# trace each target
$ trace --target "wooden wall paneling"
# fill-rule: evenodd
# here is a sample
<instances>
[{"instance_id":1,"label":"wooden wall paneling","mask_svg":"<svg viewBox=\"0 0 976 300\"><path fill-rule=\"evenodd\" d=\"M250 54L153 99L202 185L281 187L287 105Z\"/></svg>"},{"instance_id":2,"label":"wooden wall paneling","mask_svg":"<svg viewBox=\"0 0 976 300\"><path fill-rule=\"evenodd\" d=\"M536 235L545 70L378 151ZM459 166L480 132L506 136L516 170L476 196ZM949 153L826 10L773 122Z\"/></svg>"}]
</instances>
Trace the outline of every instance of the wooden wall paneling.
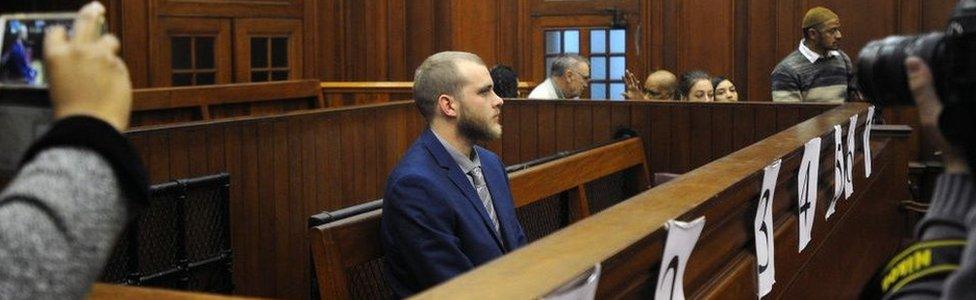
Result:
<instances>
[{"instance_id":1,"label":"wooden wall paneling","mask_svg":"<svg viewBox=\"0 0 976 300\"><path fill-rule=\"evenodd\" d=\"M298 18L302 17L303 2L313 0L250 0L234 1L230 3L227 1L194 1L172 0L150 0L154 3L160 14L169 15L194 16L244 17L287 17Z\"/></svg>"},{"instance_id":2,"label":"wooden wall paneling","mask_svg":"<svg viewBox=\"0 0 976 300\"><path fill-rule=\"evenodd\" d=\"M762 105L755 108L756 127L755 138L756 140L760 140L770 136L777 132L777 111L775 107L771 105Z\"/></svg>"},{"instance_id":3,"label":"wooden wall paneling","mask_svg":"<svg viewBox=\"0 0 976 300\"><path fill-rule=\"evenodd\" d=\"M275 181L277 173L275 169L275 144L273 123L269 121L261 121L257 126L257 144L258 174L259 178L256 183L258 187L258 197L253 201L258 202L258 240L259 246L257 255L262 262L276 261L276 241L274 233L276 216L275 211ZM266 265L254 271L270 274L270 278L262 278L255 282L263 295L277 295L279 287L282 283L280 278L282 269L276 264L271 266Z\"/></svg>"},{"instance_id":4,"label":"wooden wall paneling","mask_svg":"<svg viewBox=\"0 0 976 300\"><path fill-rule=\"evenodd\" d=\"M502 150L501 157L506 165L511 165L523 160L520 159L520 142L521 136L519 115L520 113L521 105L513 101L512 105L506 105L502 107L503 112L501 116L503 129Z\"/></svg>"},{"instance_id":5,"label":"wooden wall paneling","mask_svg":"<svg viewBox=\"0 0 976 300\"><path fill-rule=\"evenodd\" d=\"M592 121L591 125L592 137L591 143L596 144L610 141L612 137L611 107L612 103L601 103L597 102L595 103L588 103L592 112Z\"/></svg>"},{"instance_id":6,"label":"wooden wall paneling","mask_svg":"<svg viewBox=\"0 0 976 300\"><path fill-rule=\"evenodd\" d=\"M383 160L379 153L378 148L384 144L385 140L374 138L367 138L363 141L364 149L363 154L365 163L363 168L358 171L364 175L365 181L363 185L363 197L364 201L370 201L368 199L378 199L382 197L378 192L376 187L382 187L385 180L379 180L379 175L382 171L377 168L382 165ZM363 115L361 118L364 129L365 136L372 137L377 137L381 136L378 132L379 122L383 118L378 116L374 117ZM385 117L390 114L381 111L380 113Z\"/></svg>"},{"instance_id":7,"label":"wooden wall paneling","mask_svg":"<svg viewBox=\"0 0 976 300\"><path fill-rule=\"evenodd\" d=\"M575 137L574 128L574 107L565 105L556 105L555 139L556 149L558 152L574 150L574 135Z\"/></svg>"},{"instance_id":8,"label":"wooden wall paneling","mask_svg":"<svg viewBox=\"0 0 976 300\"><path fill-rule=\"evenodd\" d=\"M650 164L652 161L652 157L651 150L653 137L652 130L653 127L650 120L652 106L646 105L629 105L631 119L630 122L630 128L637 132L643 143L642 147L645 151L645 162L649 170L648 176L653 176L654 169ZM653 186L653 177L650 177L648 181Z\"/></svg>"},{"instance_id":9,"label":"wooden wall paneling","mask_svg":"<svg viewBox=\"0 0 976 300\"><path fill-rule=\"evenodd\" d=\"M917 32L944 31L947 27L951 12L955 6L960 1L952 0L920 0L921 8L919 8L921 19L921 26Z\"/></svg>"},{"instance_id":10,"label":"wooden wall paneling","mask_svg":"<svg viewBox=\"0 0 976 300\"><path fill-rule=\"evenodd\" d=\"M111 0L113 9L117 7L121 14L119 26L111 26L121 42L121 56L127 65L134 88L150 87L150 63L149 48L151 47L150 30L149 4L147 0L127 1Z\"/></svg>"},{"instance_id":11,"label":"wooden wall paneling","mask_svg":"<svg viewBox=\"0 0 976 300\"><path fill-rule=\"evenodd\" d=\"M700 69L712 74L729 76L734 75L734 64L735 60L734 51L735 44L734 35L734 5L733 0L681 0L679 6L677 18L679 20L678 35L675 46L679 55L675 71L684 72Z\"/></svg>"},{"instance_id":12,"label":"wooden wall paneling","mask_svg":"<svg viewBox=\"0 0 976 300\"><path fill-rule=\"evenodd\" d=\"M293 80L304 78L304 46L303 24L302 20L282 19L234 19L234 45L233 49L234 57L234 82L251 82L251 47L252 37L288 37L287 49L289 74L288 79ZM267 65L271 65L270 58Z\"/></svg>"},{"instance_id":13,"label":"wooden wall paneling","mask_svg":"<svg viewBox=\"0 0 976 300\"><path fill-rule=\"evenodd\" d=\"M241 128L237 126L219 126L214 129L222 132L223 143L223 165L219 168L230 175L230 187L228 195L230 200L228 207L229 211L230 239L232 249L247 249L247 241L250 232L246 222L247 214L247 203L243 200L243 180L244 174L242 164L242 158ZM249 282L244 263L244 256L236 254L232 264L233 281L237 287L234 292L241 294L248 289L239 285L244 282ZM212 151L211 155L217 156L219 154ZM214 164L220 166L220 163Z\"/></svg>"},{"instance_id":14,"label":"wooden wall paneling","mask_svg":"<svg viewBox=\"0 0 976 300\"><path fill-rule=\"evenodd\" d=\"M498 28L489 24L499 24L500 19L498 7L500 1L478 1L453 0L449 1L442 1L442 5L449 2L452 21L450 27L452 48L461 51L467 51L477 54L490 66L498 61L497 46L499 37Z\"/></svg>"},{"instance_id":15,"label":"wooden wall paneling","mask_svg":"<svg viewBox=\"0 0 976 300\"><path fill-rule=\"evenodd\" d=\"M733 111L732 120L733 150L744 148L759 139L756 135L756 125L757 121L756 116L756 107L740 106L734 106Z\"/></svg>"},{"instance_id":16,"label":"wooden wall paneling","mask_svg":"<svg viewBox=\"0 0 976 300\"><path fill-rule=\"evenodd\" d=\"M671 137L671 144L669 148L670 155L669 172L674 173L681 174L691 170L691 165L692 159L691 155L692 139L693 139L692 130L695 127L691 124L694 121L689 110L684 109L672 108L671 123L668 128L672 130Z\"/></svg>"},{"instance_id":17,"label":"wooden wall paneling","mask_svg":"<svg viewBox=\"0 0 976 300\"><path fill-rule=\"evenodd\" d=\"M404 40L411 41L405 45L405 57L406 71L411 72L417 68L429 55L433 54L439 50L437 42L435 32L439 26L433 13L435 4L441 1L429 0L409 0L411 4L406 6L405 13L406 24L409 24L404 36ZM412 80L411 73L407 73L408 77L402 80Z\"/></svg>"},{"instance_id":18,"label":"wooden wall paneling","mask_svg":"<svg viewBox=\"0 0 976 300\"><path fill-rule=\"evenodd\" d=\"M615 8L627 12L636 12L640 6L640 0L606 0L584 1L574 1L570 2L558 0L521 0L530 7L532 15L546 15L571 16L585 14L599 14L604 13L607 8Z\"/></svg>"},{"instance_id":19,"label":"wooden wall paneling","mask_svg":"<svg viewBox=\"0 0 976 300\"><path fill-rule=\"evenodd\" d=\"M234 283L238 288L237 293L248 295L271 294L267 286L268 280L264 279L262 275L271 273L262 270L260 262L265 260L260 251L266 249L265 245L271 243L263 242L262 237L267 238L266 234L262 236L261 224L265 222L260 219L263 206L258 199L262 199L260 184L261 169L267 165L265 161L259 159L258 125L253 123L252 124L242 125L239 134L241 149L240 163L241 169L241 184L237 190L232 187L232 191L239 190L240 202L244 202L244 209L241 220L246 224L245 229L248 234L237 236L243 238L245 247L235 252L235 262L243 272L244 281L240 284ZM233 172L230 178L234 178Z\"/></svg>"},{"instance_id":20,"label":"wooden wall paneling","mask_svg":"<svg viewBox=\"0 0 976 300\"><path fill-rule=\"evenodd\" d=\"M800 121L799 109L794 107L786 107L778 106L775 108L777 121L776 132L781 131L792 126L796 124Z\"/></svg>"},{"instance_id":21,"label":"wooden wall paneling","mask_svg":"<svg viewBox=\"0 0 976 300\"><path fill-rule=\"evenodd\" d=\"M671 147L672 136L674 131L672 127L673 123L671 119L672 115L670 107L663 104L656 104L650 105L649 115L651 126L651 136L650 140L651 146L645 149L650 149L650 169L651 175L658 172L669 172L673 169L670 164L672 152L670 151Z\"/></svg>"},{"instance_id":22,"label":"wooden wall paneling","mask_svg":"<svg viewBox=\"0 0 976 300\"><path fill-rule=\"evenodd\" d=\"M798 11L804 9L801 0L777 0L773 2L775 14L775 42L775 51L772 57L774 67L782 58L796 50L797 50L799 42L802 37L802 30L800 29L803 13ZM772 73L772 68L767 71Z\"/></svg>"},{"instance_id":23,"label":"wooden wall paneling","mask_svg":"<svg viewBox=\"0 0 976 300\"><path fill-rule=\"evenodd\" d=\"M524 105L519 107L519 154L519 161L527 161L541 157L539 156L538 149L538 131L539 127L538 120L538 105Z\"/></svg>"},{"instance_id":24,"label":"wooden wall paneling","mask_svg":"<svg viewBox=\"0 0 976 300\"><path fill-rule=\"evenodd\" d=\"M285 230L277 234L287 234L288 238L286 255L290 258L299 257L308 253L309 246L306 238L301 238L307 231L307 222L291 216L308 215L304 206L311 195L305 195L305 186L313 186L307 181L311 178L305 176L305 168L311 163L303 153L307 128L308 117L292 118L286 122L282 122L287 132L288 157L288 180L289 184L287 198L283 204L287 206L287 213L284 224ZM288 265L290 270L287 274L288 288L289 294L296 294L300 291L308 291L310 287L310 277L308 272L297 272L293 270L301 270L301 266L296 266L293 258Z\"/></svg>"},{"instance_id":25,"label":"wooden wall paneling","mask_svg":"<svg viewBox=\"0 0 976 300\"><path fill-rule=\"evenodd\" d=\"M594 116L593 111L590 107L583 105L574 105L574 120L574 148L579 149L587 146L593 144L593 128Z\"/></svg>"},{"instance_id":26,"label":"wooden wall paneling","mask_svg":"<svg viewBox=\"0 0 976 300\"><path fill-rule=\"evenodd\" d=\"M151 28L151 43L155 46L149 48L150 73L149 79L153 87L172 86L172 51L171 38L175 36L214 36L214 60L216 72L215 81L219 84L232 82L231 49L231 24L229 19L199 18L159 17L156 26Z\"/></svg>"},{"instance_id":27,"label":"wooden wall paneling","mask_svg":"<svg viewBox=\"0 0 976 300\"><path fill-rule=\"evenodd\" d=\"M544 157L557 153L556 146L556 115L555 104L551 103L541 104L538 108L537 132L537 157Z\"/></svg>"},{"instance_id":28,"label":"wooden wall paneling","mask_svg":"<svg viewBox=\"0 0 976 300\"><path fill-rule=\"evenodd\" d=\"M344 4L344 0L320 0L315 2L316 4L315 14L321 16L317 21L315 25L317 29L318 37L315 46L315 50L318 54L317 60L318 78L322 81L330 81L349 80L344 75L344 70L341 69L342 62L346 61L344 46L345 36L347 28L345 25Z\"/></svg>"},{"instance_id":29,"label":"wooden wall paneling","mask_svg":"<svg viewBox=\"0 0 976 300\"><path fill-rule=\"evenodd\" d=\"M321 1L304 1L302 22L303 40L300 45L302 49L304 66L309 66L303 68L304 72L302 78L320 78L319 74L320 70L321 62L324 58L319 50L318 44L320 35L319 28L321 22L318 8Z\"/></svg>"},{"instance_id":30,"label":"wooden wall paneling","mask_svg":"<svg viewBox=\"0 0 976 300\"><path fill-rule=\"evenodd\" d=\"M734 107L726 105L716 106L712 109L711 131L712 147L711 154L708 161L716 160L740 148L735 148L733 142L733 138L736 129L733 122Z\"/></svg>"},{"instance_id":31,"label":"wooden wall paneling","mask_svg":"<svg viewBox=\"0 0 976 300\"><path fill-rule=\"evenodd\" d=\"M687 143L689 146L688 152L689 156L689 164L686 170L692 170L713 160L711 158L713 152L712 147L712 135L713 131L712 116L715 106L695 105L688 108L690 116L690 128Z\"/></svg>"},{"instance_id":32,"label":"wooden wall paneling","mask_svg":"<svg viewBox=\"0 0 976 300\"><path fill-rule=\"evenodd\" d=\"M745 49L746 55L746 61L737 61L746 71L746 77L738 78L735 83L739 93L740 101L771 101L771 73L781 57L777 55L777 19L776 4L782 1L772 0L747 0L748 11L737 12L737 19L747 19L747 42L736 48Z\"/></svg>"},{"instance_id":33,"label":"wooden wall paneling","mask_svg":"<svg viewBox=\"0 0 976 300\"><path fill-rule=\"evenodd\" d=\"M609 139L613 139L617 131L626 128L633 130L637 130L632 122L631 105L624 105L624 103L619 103L611 102L610 108L611 110L610 121L610 125L607 129L606 134Z\"/></svg>"}]
</instances>

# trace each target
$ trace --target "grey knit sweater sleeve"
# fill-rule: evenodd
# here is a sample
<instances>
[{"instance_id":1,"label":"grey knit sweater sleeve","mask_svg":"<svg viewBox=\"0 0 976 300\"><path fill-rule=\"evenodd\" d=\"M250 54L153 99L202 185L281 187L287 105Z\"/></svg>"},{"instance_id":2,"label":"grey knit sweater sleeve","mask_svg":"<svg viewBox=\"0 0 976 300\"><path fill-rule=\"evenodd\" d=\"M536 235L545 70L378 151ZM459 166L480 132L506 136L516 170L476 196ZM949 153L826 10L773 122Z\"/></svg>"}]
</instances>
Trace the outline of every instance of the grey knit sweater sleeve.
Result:
<instances>
[{"instance_id":1,"label":"grey knit sweater sleeve","mask_svg":"<svg viewBox=\"0 0 976 300\"><path fill-rule=\"evenodd\" d=\"M942 174L937 181L930 206L925 216L919 223L916 229L916 236L921 241L952 239L965 239L966 241L958 262L959 268L946 276L913 281L903 287L894 295L887 299L976 299L976 190L973 179L970 174Z\"/></svg>"},{"instance_id":2,"label":"grey knit sweater sleeve","mask_svg":"<svg viewBox=\"0 0 976 300\"><path fill-rule=\"evenodd\" d=\"M126 224L128 209L117 178L107 160L94 151L71 147L53 147L41 151L31 160L27 162L0 197L0 294L5 299L82 299L100 273L118 235Z\"/></svg>"}]
</instances>

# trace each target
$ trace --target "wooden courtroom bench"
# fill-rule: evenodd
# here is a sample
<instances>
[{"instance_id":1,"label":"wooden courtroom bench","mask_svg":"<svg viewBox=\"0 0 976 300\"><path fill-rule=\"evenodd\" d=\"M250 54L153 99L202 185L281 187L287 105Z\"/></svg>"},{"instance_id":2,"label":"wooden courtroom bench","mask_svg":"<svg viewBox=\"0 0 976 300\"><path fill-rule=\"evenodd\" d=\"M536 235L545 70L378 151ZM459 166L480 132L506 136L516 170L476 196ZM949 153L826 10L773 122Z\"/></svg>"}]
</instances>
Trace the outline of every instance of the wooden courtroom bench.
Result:
<instances>
[{"instance_id":1,"label":"wooden courtroom bench","mask_svg":"<svg viewBox=\"0 0 976 300\"><path fill-rule=\"evenodd\" d=\"M753 225L764 167L781 157L782 163L773 204L776 282L766 299L854 299L869 278L899 247L900 238L911 233L911 224L906 224L899 202L910 198L907 187L908 129L878 126L872 134L873 174L869 179L864 176L864 156L859 149L855 158L853 196L836 204L837 212L829 220L823 218L833 191L833 166L833 124L848 124L848 117L859 114L857 137L859 148L867 106L860 103L848 103L694 170L663 185L649 190L477 269L417 295L416 299L436 299L473 297L493 299L526 299L542 297L600 262L603 267L596 298L652 298L667 234L662 225L669 220L691 221L704 215L706 224L689 260L683 279L686 295L693 298L718 299L744 299L757 297ZM823 137L818 202L810 245L798 253L796 178L805 143L815 137Z\"/></svg>"},{"instance_id":2,"label":"wooden courtroom bench","mask_svg":"<svg viewBox=\"0 0 976 300\"><path fill-rule=\"evenodd\" d=\"M533 228L533 222L526 222L527 218L552 218L556 216L526 215L524 208L539 203L555 195L568 193L568 217L572 223L590 216L589 203L585 189L586 184L606 176L623 171L632 170L627 176L638 192L650 187L640 138L630 138L625 140L591 149L510 173L510 185L520 219L531 241L560 228L541 229L545 233L539 234L540 228ZM382 270L383 249L379 238L382 209L376 209L310 228L310 238L321 299L368 299L389 298L389 291L385 286Z\"/></svg>"}]
</instances>

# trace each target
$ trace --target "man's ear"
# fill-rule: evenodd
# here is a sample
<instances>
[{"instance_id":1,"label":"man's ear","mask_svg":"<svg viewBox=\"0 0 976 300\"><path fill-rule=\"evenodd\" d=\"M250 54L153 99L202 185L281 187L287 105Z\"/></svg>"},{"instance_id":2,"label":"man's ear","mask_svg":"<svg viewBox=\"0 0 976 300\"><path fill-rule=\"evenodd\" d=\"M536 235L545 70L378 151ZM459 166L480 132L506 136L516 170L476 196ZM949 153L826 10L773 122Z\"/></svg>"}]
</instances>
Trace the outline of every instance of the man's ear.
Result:
<instances>
[{"instance_id":1,"label":"man's ear","mask_svg":"<svg viewBox=\"0 0 976 300\"><path fill-rule=\"evenodd\" d=\"M460 107L458 106L459 104L455 97L445 94L443 94L438 97L437 102L437 106L439 111L445 115L449 117L458 117Z\"/></svg>"}]
</instances>

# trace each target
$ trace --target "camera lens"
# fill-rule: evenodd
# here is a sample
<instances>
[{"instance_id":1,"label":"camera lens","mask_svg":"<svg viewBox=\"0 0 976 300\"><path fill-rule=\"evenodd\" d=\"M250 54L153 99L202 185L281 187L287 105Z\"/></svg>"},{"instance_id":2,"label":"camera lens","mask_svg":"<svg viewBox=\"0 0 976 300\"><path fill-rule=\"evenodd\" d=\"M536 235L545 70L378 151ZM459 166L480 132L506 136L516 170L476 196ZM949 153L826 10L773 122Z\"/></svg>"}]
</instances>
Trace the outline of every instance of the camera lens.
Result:
<instances>
[{"instance_id":1,"label":"camera lens","mask_svg":"<svg viewBox=\"0 0 976 300\"><path fill-rule=\"evenodd\" d=\"M891 36L881 40L876 40L869 43L859 53L857 73L857 80L860 90L866 99L877 105L909 105L913 103L907 82L907 76L904 64L905 59L909 56L917 56L927 62L931 69L935 78L939 78L940 76L944 49L944 33L931 33L926 35L916 36Z\"/></svg>"}]
</instances>

